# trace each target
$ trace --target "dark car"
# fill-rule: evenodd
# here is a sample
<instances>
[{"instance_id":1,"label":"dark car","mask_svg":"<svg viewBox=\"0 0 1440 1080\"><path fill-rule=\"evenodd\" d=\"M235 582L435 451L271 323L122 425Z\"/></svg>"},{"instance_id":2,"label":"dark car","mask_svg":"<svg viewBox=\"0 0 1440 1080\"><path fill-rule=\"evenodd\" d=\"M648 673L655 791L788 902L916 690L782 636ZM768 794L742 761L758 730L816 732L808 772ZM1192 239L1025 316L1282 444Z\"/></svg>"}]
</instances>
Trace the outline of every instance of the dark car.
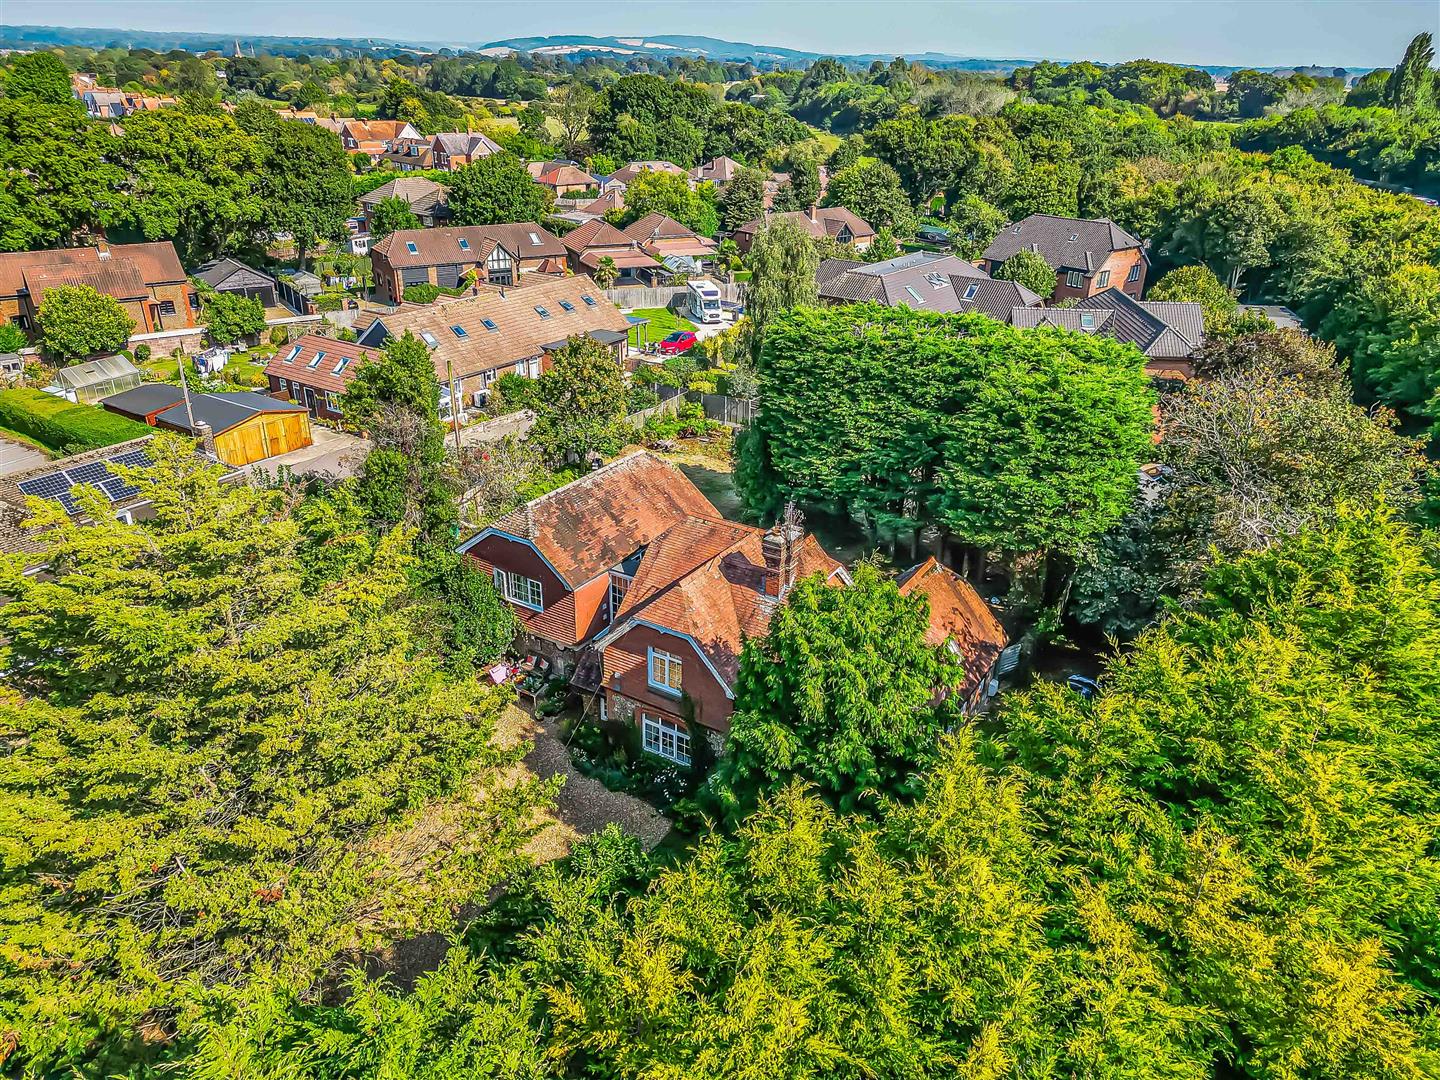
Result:
<instances>
[{"instance_id":1,"label":"dark car","mask_svg":"<svg viewBox=\"0 0 1440 1080\"><path fill-rule=\"evenodd\" d=\"M673 355L685 352L693 348L697 343L696 333L689 331L675 331L660 342L659 349L662 354Z\"/></svg>"}]
</instances>

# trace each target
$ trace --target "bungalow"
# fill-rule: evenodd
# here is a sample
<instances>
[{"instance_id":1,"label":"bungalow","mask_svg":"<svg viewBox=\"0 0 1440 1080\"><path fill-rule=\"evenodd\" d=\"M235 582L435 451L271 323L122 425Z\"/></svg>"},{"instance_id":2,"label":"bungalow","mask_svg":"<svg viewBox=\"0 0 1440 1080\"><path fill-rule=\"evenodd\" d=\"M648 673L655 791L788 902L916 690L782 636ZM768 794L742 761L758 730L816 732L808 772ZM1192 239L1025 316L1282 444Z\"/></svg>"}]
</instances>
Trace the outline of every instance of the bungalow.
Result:
<instances>
[{"instance_id":1,"label":"bungalow","mask_svg":"<svg viewBox=\"0 0 1440 1080\"><path fill-rule=\"evenodd\" d=\"M557 198L565 197L598 187L598 180L570 161L552 161L527 163L527 170L537 183L551 190Z\"/></svg>"},{"instance_id":2,"label":"bungalow","mask_svg":"<svg viewBox=\"0 0 1440 1080\"><path fill-rule=\"evenodd\" d=\"M563 274L567 248L552 234L535 223L522 222L496 225L399 230L370 245L369 252L378 296L386 303L400 303L406 286L425 283L452 288L469 272L480 282L504 286L522 284L522 276Z\"/></svg>"},{"instance_id":3,"label":"bungalow","mask_svg":"<svg viewBox=\"0 0 1440 1080\"><path fill-rule=\"evenodd\" d=\"M521 621L527 647L552 656L580 687L600 697L602 714L636 723L647 750L682 764L690 763L690 740L704 733L718 742L728 730L743 639L765 634L772 614L798 578L819 572L837 585L849 582L847 571L796 526L784 525L770 531L727 521L678 468L642 450L622 458L515 510L461 545L460 551L492 578ZM690 700L697 731L686 726L681 701Z\"/></svg>"},{"instance_id":4,"label":"bungalow","mask_svg":"<svg viewBox=\"0 0 1440 1080\"><path fill-rule=\"evenodd\" d=\"M690 178L697 183L708 182L714 184L718 190L735 178L742 169L741 164L729 157L722 155L702 164L690 172Z\"/></svg>"},{"instance_id":5,"label":"bungalow","mask_svg":"<svg viewBox=\"0 0 1440 1080\"><path fill-rule=\"evenodd\" d=\"M137 334L197 326L198 299L171 242L112 245L102 241L95 247L69 248L44 251L0 253L0 319L31 332L46 289L64 285L87 285L116 299L135 322Z\"/></svg>"},{"instance_id":6,"label":"bungalow","mask_svg":"<svg viewBox=\"0 0 1440 1080\"><path fill-rule=\"evenodd\" d=\"M561 241L568 251L569 265L577 273L594 274L604 259L610 259L619 272L612 287L635 286L654 286L664 271L656 258L644 251L636 239L601 219L593 219L566 234Z\"/></svg>"},{"instance_id":7,"label":"bungalow","mask_svg":"<svg viewBox=\"0 0 1440 1080\"><path fill-rule=\"evenodd\" d=\"M455 133L438 133L431 138L431 159L433 168L449 171L454 171L479 159L500 152L502 148L487 136L477 133Z\"/></svg>"},{"instance_id":8,"label":"bungalow","mask_svg":"<svg viewBox=\"0 0 1440 1080\"><path fill-rule=\"evenodd\" d=\"M757 231L771 222L784 220L795 222L816 239L832 238L842 244L851 244L857 252L867 250L875 238L875 230L856 214L843 207L813 208L807 210L773 213L767 211L762 218L748 222L735 230L733 236L741 253L748 253Z\"/></svg>"},{"instance_id":9,"label":"bungalow","mask_svg":"<svg viewBox=\"0 0 1440 1080\"><path fill-rule=\"evenodd\" d=\"M1204 311L1198 303L1139 301L1115 288L1086 297L1068 308L1018 307L1011 313L1010 322L1018 327L1054 326L1085 333L1096 333L1135 345L1146 357L1146 370L1152 377L1164 379L1187 379L1194 375L1193 357L1205 343Z\"/></svg>"},{"instance_id":10,"label":"bungalow","mask_svg":"<svg viewBox=\"0 0 1440 1080\"><path fill-rule=\"evenodd\" d=\"M982 253L980 267L993 276L1003 262L1021 251L1032 251L1042 256L1055 272L1056 284L1047 302L1090 297L1114 286L1138 301L1142 293L1149 260L1143 243L1108 219L1087 220L1041 214L1034 214L1005 227Z\"/></svg>"},{"instance_id":11,"label":"bungalow","mask_svg":"<svg viewBox=\"0 0 1440 1080\"><path fill-rule=\"evenodd\" d=\"M223 257L203 264L193 276L218 292L227 292L259 299L265 308L277 307L277 281L272 277L233 258Z\"/></svg>"},{"instance_id":12,"label":"bungalow","mask_svg":"<svg viewBox=\"0 0 1440 1080\"><path fill-rule=\"evenodd\" d=\"M479 284L471 297L423 306L405 306L393 314L380 314L367 323L357 323L360 347L375 351L387 340L411 331L429 347L441 388L443 414L462 413L471 405L483 401L495 379L509 371L536 379L549 366L550 355L576 336L585 335L609 347L620 365L627 363L629 321L604 296L592 279L584 276L555 277L535 274L523 288L504 288Z\"/></svg>"},{"instance_id":13,"label":"bungalow","mask_svg":"<svg viewBox=\"0 0 1440 1080\"><path fill-rule=\"evenodd\" d=\"M677 221L658 212L652 212L634 222L622 231L638 243L643 251L657 259L663 260L671 256L685 256L700 262L706 262L714 258L718 245L714 239L702 236Z\"/></svg>"},{"instance_id":14,"label":"bungalow","mask_svg":"<svg viewBox=\"0 0 1440 1080\"><path fill-rule=\"evenodd\" d=\"M423 227L434 227L449 221L449 212L446 203L446 189L435 181L421 177L401 177L389 181L362 196L358 200L364 220L364 231L370 231L376 209L382 201L392 198L404 199Z\"/></svg>"},{"instance_id":15,"label":"bungalow","mask_svg":"<svg viewBox=\"0 0 1440 1080\"><path fill-rule=\"evenodd\" d=\"M358 344L311 333L299 338L282 348L268 362L265 373L268 381L268 392L273 398L300 403L312 417L332 421L342 420L340 399L359 368L367 361L375 350L368 350Z\"/></svg>"},{"instance_id":16,"label":"bungalow","mask_svg":"<svg viewBox=\"0 0 1440 1080\"><path fill-rule=\"evenodd\" d=\"M1041 298L1021 284L1004 280L994 280L972 264L958 257L928 252L914 252L875 264L846 259L825 259L816 272L820 300L837 304L871 300L891 306L900 305L943 313L979 312L1006 323L1014 309L1041 305Z\"/></svg>"}]
</instances>

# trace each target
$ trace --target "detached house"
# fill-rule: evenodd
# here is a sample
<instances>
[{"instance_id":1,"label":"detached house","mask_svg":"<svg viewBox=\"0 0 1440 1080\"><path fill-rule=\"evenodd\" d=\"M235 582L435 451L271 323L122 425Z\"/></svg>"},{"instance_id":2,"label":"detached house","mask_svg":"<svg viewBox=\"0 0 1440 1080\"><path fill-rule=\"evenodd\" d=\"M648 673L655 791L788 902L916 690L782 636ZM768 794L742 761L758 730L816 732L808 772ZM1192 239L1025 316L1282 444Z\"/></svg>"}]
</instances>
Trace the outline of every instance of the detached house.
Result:
<instances>
[{"instance_id":1,"label":"detached house","mask_svg":"<svg viewBox=\"0 0 1440 1080\"><path fill-rule=\"evenodd\" d=\"M1002 263L1020 251L1032 251L1042 256L1056 273L1056 286L1047 301L1058 301L1092 296L1108 288L1119 289L1138 301L1143 291L1148 261L1142 242L1108 219L1086 220L1040 214L1034 214L1008 226L1000 232L982 254L979 266L992 276Z\"/></svg>"},{"instance_id":2,"label":"detached house","mask_svg":"<svg viewBox=\"0 0 1440 1080\"><path fill-rule=\"evenodd\" d=\"M502 148L487 136L477 133L457 133L438 133L431 138L431 159L433 168L454 171L479 159L500 152Z\"/></svg>"},{"instance_id":3,"label":"detached house","mask_svg":"<svg viewBox=\"0 0 1440 1080\"><path fill-rule=\"evenodd\" d=\"M703 263L714 258L718 245L714 239L700 235L693 230L659 212L651 212L625 228L623 232L639 244L642 250L653 257L662 261L668 257L685 257Z\"/></svg>"},{"instance_id":4,"label":"detached house","mask_svg":"<svg viewBox=\"0 0 1440 1080\"><path fill-rule=\"evenodd\" d=\"M597 188L598 180L573 163L568 161L530 162L526 168L536 183L551 190L557 198L567 197L579 192Z\"/></svg>"},{"instance_id":5,"label":"detached house","mask_svg":"<svg viewBox=\"0 0 1440 1080\"><path fill-rule=\"evenodd\" d=\"M578 273L594 274L604 258L612 259L618 273L613 287L656 285L664 269L652 255L646 253L635 238L609 224L596 217L566 234L561 241L567 250L570 268Z\"/></svg>"},{"instance_id":6,"label":"detached house","mask_svg":"<svg viewBox=\"0 0 1440 1080\"><path fill-rule=\"evenodd\" d=\"M743 167L732 158L722 155L702 164L691 171L689 177L696 183L708 182L715 185L718 190L735 178Z\"/></svg>"},{"instance_id":7,"label":"detached house","mask_svg":"<svg viewBox=\"0 0 1440 1080\"><path fill-rule=\"evenodd\" d=\"M426 283L453 289L467 273L472 273L478 282L509 286L522 283L522 275L552 275L564 273L567 250L558 238L537 224L527 222L497 225L399 230L371 245L369 251L378 296L387 303L400 303L406 286Z\"/></svg>"},{"instance_id":8,"label":"detached house","mask_svg":"<svg viewBox=\"0 0 1440 1080\"><path fill-rule=\"evenodd\" d=\"M866 251L875 238L875 230L871 225L844 207L812 208L807 210L778 213L766 212L763 217L747 223L734 230L733 237L741 253L747 253L760 229L772 222L786 220L798 224L815 239L832 238L842 244L850 244L858 251Z\"/></svg>"},{"instance_id":9,"label":"detached house","mask_svg":"<svg viewBox=\"0 0 1440 1080\"><path fill-rule=\"evenodd\" d=\"M375 351L353 343L312 333L304 335L278 351L267 364L268 393L274 398L300 403L312 417L334 421L341 420L340 398L359 369Z\"/></svg>"},{"instance_id":10,"label":"detached house","mask_svg":"<svg viewBox=\"0 0 1440 1080\"><path fill-rule=\"evenodd\" d=\"M433 227L449 221L449 212L446 203L446 189L435 181L421 177L404 177L389 181L360 197L358 201L362 211L366 232L370 230L376 209L381 202L389 198L400 198L405 200L424 228Z\"/></svg>"},{"instance_id":11,"label":"detached house","mask_svg":"<svg viewBox=\"0 0 1440 1080\"><path fill-rule=\"evenodd\" d=\"M1187 379L1193 375L1193 356L1205 343L1204 311L1198 303L1138 301L1115 288L1110 288L1065 308L1017 308L1011 314L1011 324L1023 328L1052 326L1085 333L1096 333L1135 345L1147 357L1146 369L1154 378Z\"/></svg>"},{"instance_id":12,"label":"detached house","mask_svg":"<svg viewBox=\"0 0 1440 1080\"><path fill-rule=\"evenodd\" d=\"M374 164L391 150L392 144L418 141L422 138L416 129L407 122L395 120L369 120L347 119L342 125L339 133L344 150L348 153L364 152Z\"/></svg>"},{"instance_id":13,"label":"detached house","mask_svg":"<svg viewBox=\"0 0 1440 1080\"><path fill-rule=\"evenodd\" d=\"M645 451L619 459L510 513L463 544L459 550L492 577L521 620L529 645L555 658L582 689L599 696L604 715L631 720L641 729L645 749L682 764L689 764L691 740L706 732L718 740L728 731L740 654L745 638L765 635L771 617L797 579L819 572L836 585L849 583L848 572L797 527L783 525L769 531L727 521L678 469ZM698 731L685 726L683 698L690 701Z\"/></svg>"},{"instance_id":14,"label":"detached house","mask_svg":"<svg viewBox=\"0 0 1440 1080\"><path fill-rule=\"evenodd\" d=\"M947 649L963 667L963 679L956 693L965 712L972 712L983 706L996 691L996 667L1008 640L1002 625L986 603L966 580L931 557L901 575L897 584L902 595L924 594L930 606L930 625L926 640L930 645Z\"/></svg>"},{"instance_id":15,"label":"detached house","mask_svg":"<svg viewBox=\"0 0 1440 1080\"><path fill-rule=\"evenodd\" d=\"M817 270L818 295L823 302L839 304L875 300L889 306L901 305L941 313L980 312L1002 322L1010 320L1013 309L1041 305L1041 297L1016 282L994 279L959 257L927 252L914 252L876 264L844 259L825 259Z\"/></svg>"},{"instance_id":16,"label":"detached house","mask_svg":"<svg viewBox=\"0 0 1440 1080\"><path fill-rule=\"evenodd\" d=\"M0 253L0 321L11 322L23 330L32 331L46 289L68 285L87 285L116 299L136 323L136 334L195 327L197 323L198 299L171 242L112 245L103 242L96 247L58 249L47 251Z\"/></svg>"}]
</instances>

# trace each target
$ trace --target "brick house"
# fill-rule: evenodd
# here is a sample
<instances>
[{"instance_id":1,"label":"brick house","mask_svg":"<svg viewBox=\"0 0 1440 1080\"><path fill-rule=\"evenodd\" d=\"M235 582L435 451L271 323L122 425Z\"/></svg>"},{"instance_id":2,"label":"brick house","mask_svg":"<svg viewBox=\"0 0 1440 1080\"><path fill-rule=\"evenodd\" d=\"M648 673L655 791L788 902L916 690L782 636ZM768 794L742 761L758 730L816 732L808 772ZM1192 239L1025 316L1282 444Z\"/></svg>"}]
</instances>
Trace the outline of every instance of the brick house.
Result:
<instances>
[{"instance_id":1,"label":"brick house","mask_svg":"<svg viewBox=\"0 0 1440 1080\"><path fill-rule=\"evenodd\" d=\"M340 398L362 364L368 361L375 351L353 343L312 333L304 335L279 350L269 361L265 371L270 396L302 405L312 417L333 421L341 420Z\"/></svg>"},{"instance_id":2,"label":"brick house","mask_svg":"<svg viewBox=\"0 0 1440 1080\"><path fill-rule=\"evenodd\" d=\"M198 299L171 242L112 245L103 242L94 247L0 254L0 318L32 334L45 289L65 285L87 285L116 299L136 323L135 334L197 327Z\"/></svg>"},{"instance_id":3,"label":"brick house","mask_svg":"<svg viewBox=\"0 0 1440 1080\"><path fill-rule=\"evenodd\" d=\"M576 193L598 188L598 180L574 163L567 161L551 161L527 163L527 170L536 183L551 190L557 198L571 196Z\"/></svg>"},{"instance_id":4,"label":"brick house","mask_svg":"<svg viewBox=\"0 0 1440 1080\"><path fill-rule=\"evenodd\" d=\"M581 688L599 697L603 715L630 719L640 727L645 749L688 765L690 739L698 734L685 726L683 699L688 698L696 724L718 741L728 730L743 639L766 634L771 615L797 578L819 572L838 585L848 583L848 573L809 536L790 525L767 531L725 520L679 469L644 451L626 456L508 514L461 545L460 551L492 578L523 624L527 647L553 657Z\"/></svg>"},{"instance_id":5,"label":"brick house","mask_svg":"<svg viewBox=\"0 0 1440 1080\"><path fill-rule=\"evenodd\" d=\"M956 692L966 713L973 712L982 707L995 692L996 667L1008 640L1002 625L985 602L964 578L931 557L901 575L897 584L902 595L925 594L930 608L930 625L926 640L930 645L945 648L963 665L963 681Z\"/></svg>"},{"instance_id":6,"label":"brick house","mask_svg":"<svg viewBox=\"0 0 1440 1080\"><path fill-rule=\"evenodd\" d=\"M1142 242L1108 219L1087 220L1040 214L1033 214L1004 228L983 252L979 264L992 277L1003 262L1020 251L1027 250L1040 254L1055 271L1056 286L1047 303L1093 296L1108 288L1119 289L1137 301L1142 294L1149 260Z\"/></svg>"},{"instance_id":7,"label":"brick house","mask_svg":"<svg viewBox=\"0 0 1440 1080\"><path fill-rule=\"evenodd\" d=\"M748 253L756 235L765 225L775 221L788 220L798 224L816 239L833 238L839 243L853 245L854 249L862 252L868 249L876 235L873 227L857 215L844 207L812 208L808 210L777 213L767 212L760 218L744 224L734 230L733 237L741 254Z\"/></svg>"},{"instance_id":8,"label":"brick house","mask_svg":"<svg viewBox=\"0 0 1440 1080\"><path fill-rule=\"evenodd\" d=\"M341 126L339 133L344 150L348 153L363 152L374 164L391 151L392 145L404 142L413 142L424 139L413 126L406 122L397 120L370 120L346 119Z\"/></svg>"},{"instance_id":9,"label":"brick house","mask_svg":"<svg viewBox=\"0 0 1440 1080\"><path fill-rule=\"evenodd\" d=\"M1139 301L1113 287L1085 298L1068 308L1018 308L1011 312L1010 322L1017 327L1027 328L1053 326L1079 332L1101 334L1136 346L1146 356L1146 370L1152 377L1183 380L1193 376L1193 357L1206 342L1203 308L1198 303Z\"/></svg>"},{"instance_id":10,"label":"brick house","mask_svg":"<svg viewBox=\"0 0 1440 1080\"><path fill-rule=\"evenodd\" d=\"M425 283L452 288L472 270L477 281L506 286L522 284L527 276L564 274L567 249L557 237L533 222L396 231L369 246L377 297L384 303L400 303L406 286Z\"/></svg>"},{"instance_id":11,"label":"brick house","mask_svg":"<svg viewBox=\"0 0 1440 1080\"><path fill-rule=\"evenodd\" d=\"M659 212L653 212L640 218L625 228L623 232L637 242L646 253L661 260L671 256L689 257L703 263L714 259L719 244L710 237L702 236L679 222Z\"/></svg>"},{"instance_id":12,"label":"brick house","mask_svg":"<svg viewBox=\"0 0 1440 1080\"><path fill-rule=\"evenodd\" d=\"M376 208L386 198L403 198L424 227L434 227L445 223L449 218L445 188L435 181L422 177L403 177L391 180L360 197L358 201L364 220L364 227L367 232L371 229Z\"/></svg>"},{"instance_id":13,"label":"brick house","mask_svg":"<svg viewBox=\"0 0 1440 1080\"><path fill-rule=\"evenodd\" d=\"M607 346L621 367L628 365L628 321L590 278L581 275L562 277L536 274L520 289L477 285L474 295L427 305L404 305L399 311L356 323L359 347L375 352L389 339L411 332L430 348L442 397L442 417L450 414L452 401L458 413L483 399L498 376L511 372L536 379L549 367L551 355L573 337L584 335Z\"/></svg>"},{"instance_id":14,"label":"brick house","mask_svg":"<svg viewBox=\"0 0 1440 1080\"><path fill-rule=\"evenodd\" d=\"M455 133L438 133L431 138L431 159L433 168L451 171L461 168L481 158L500 152L502 148L487 136L477 133Z\"/></svg>"},{"instance_id":15,"label":"brick house","mask_svg":"<svg viewBox=\"0 0 1440 1080\"><path fill-rule=\"evenodd\" d=\"M594 274L603 259L610 258L619 272L612 287L637 286L655 287L664 271L657 259L643 250L637 239L596 217L567 233L561 241L568 253L569 266L574 272Z\"/></svg>"}]
</instances>

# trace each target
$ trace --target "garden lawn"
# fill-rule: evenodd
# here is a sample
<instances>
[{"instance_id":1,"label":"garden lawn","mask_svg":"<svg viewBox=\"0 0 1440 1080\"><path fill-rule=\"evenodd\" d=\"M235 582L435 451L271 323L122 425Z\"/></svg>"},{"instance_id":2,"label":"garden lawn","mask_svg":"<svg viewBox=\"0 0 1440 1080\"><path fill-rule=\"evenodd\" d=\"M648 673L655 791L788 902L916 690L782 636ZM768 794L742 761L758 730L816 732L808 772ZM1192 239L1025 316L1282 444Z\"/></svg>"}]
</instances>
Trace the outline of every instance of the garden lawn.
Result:
<instances>
[{"instance_id":1,"label":"garden lawn","mask_svg":"<svg viewBox=\"0 0 1440 1080\"><path fill-rule=\"evenodd\" d=\"M648 319L647 338L651 344L657 344L671 333L677 331L692 331L696 328L693 323L666 308L658 309L637 309L628 313L629 315ZM630 348L640 348L640 328L632 327L630 331Z\"/></svg>"}]
</instances>

